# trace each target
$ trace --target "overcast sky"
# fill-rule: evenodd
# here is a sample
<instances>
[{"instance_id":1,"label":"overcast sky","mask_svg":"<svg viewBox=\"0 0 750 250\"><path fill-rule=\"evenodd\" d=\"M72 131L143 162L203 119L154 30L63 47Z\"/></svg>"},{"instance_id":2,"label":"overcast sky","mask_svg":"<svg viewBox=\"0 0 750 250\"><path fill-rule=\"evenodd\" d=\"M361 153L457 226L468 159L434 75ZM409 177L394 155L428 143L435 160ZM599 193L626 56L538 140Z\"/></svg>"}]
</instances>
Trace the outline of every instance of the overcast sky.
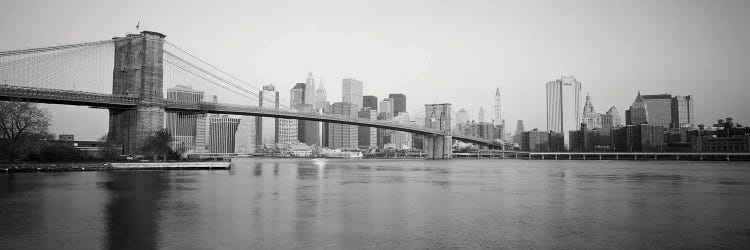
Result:
<instances>
[{"instance_id":1,"label":"overcast sky","mask_svg":"<svg viewBox=\"0 0 750 250\"><path fill-rule=\"evenodd\" d=\"M503 114L512 132L518 119L524 120L527 128L546 129L545 82L572 74L582 83L583 93L591 93L597 112L603 112L615 105L623 115L639 89L645 94L667 93L694 96L698 123L712 124L716 119L731 116L743 124L750 124L750 76L750 1L602 1L355 1L194 1L11 1L5 0L0 3L0 50L106 39L135 31L135 25L140 19L141 28L161 32L172 42L248 82L260 85L273 82L285 97L295 82L304 82L308 71L323 79L331 100L340 101L341 78L354 77L363 81L365 92L383 98L389 93L405 93L409 111L423 109L424 103L451 102L455 110L465 108L475 120L482 105L490 118L495 88L499 85L503 98ZM95 139L107 131L107 111L77 107L54 106L53 133L73 133L80 139Z\"/></svg>"}]
</instances>

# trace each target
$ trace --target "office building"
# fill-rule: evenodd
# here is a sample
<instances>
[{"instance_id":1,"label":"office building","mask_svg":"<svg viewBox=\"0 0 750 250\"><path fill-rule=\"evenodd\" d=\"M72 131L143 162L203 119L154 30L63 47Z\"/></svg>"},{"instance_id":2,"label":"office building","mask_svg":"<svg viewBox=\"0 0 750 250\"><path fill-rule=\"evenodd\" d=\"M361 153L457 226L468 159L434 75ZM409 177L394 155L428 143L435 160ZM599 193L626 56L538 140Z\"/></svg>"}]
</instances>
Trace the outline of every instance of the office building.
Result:
<instances>
[{"instance_id":1,"label":"office building","mask_svg":"<svg viewBox=\"0 0 750 250\"><path fill-rule=\"evenodd\" d=\"M519 145L522 151L535 152L545 152L549 151L549 132L543 131L539 131L536 129L532 129L534 130L522 132L520 136L521 137Z\"/></svg>"},{"instance_id":2,"label":"office building","mask_svg":"<svg viewBox=\"0 0 750 250\"><path fill-rule=\"evenodd\" d=\"M346 124L328 124L329 129L328 136L329 136L328 143L330 148L357 149L358 147L358 126ZM337 102L332 105L332 113L336 115L355 118L358 116L359 106L353 103L347 102Z\"/></svg>"},{"instance_id":3,"label":"office building","mask_svg":"<svg viewBox=\"0 0 750 250\"><path fill-rule=\"evenodd\" d=\"M255 145L255 133L256 117L248 116L239 116L239 122L235 136L235 140L234 153L254 153L256 148Z\"/></svg>"},{"instance_id":4,"label":"office building","mask_svg":"<svg viewBox=\"0 0 750 250\"><path fill-rule=\"evenodd\" d=\"M685 96L674 96L671 103L672 107L672 123L671 128L682 128L689 129L694 127L694 108L693 99L691 95Z\"/></svg>"},{"instance_id":5,"label":"office building","mask_svg":"<svg viewBox=\"0 0 750 250\"><path fill-rule=\"evenodd\" d=\"M351 103L356 105L358 111L363 105L363 82L352 78L347 78L342 80L342 102Z\"/></svg>"},{"instance_id":6,"label":"office building","mask_svg":"<svg viewBox=\"0 0 750 250\"><path fill-rule=\"evenodd\" d=\"M376 96L368 95L367 96L363 96L363 107L361 108L368 108L377 112L378 110L378 99Z\"/></svg>"},{"instance_id":7,"label":"office building","mask_svg":"<svg viewBox=\"0 0 750 250\"><path fill-rule=\"evenodd\" d=\"M661 126L665 128L669 128L672 120L672 96L669 94L659 94L655 95L643 95L642 97L646 104L647 114L647 122L652 125L656 125Z\"/></svg>"},{"instance_id":8,"label":"office building","mask_svg":"<svg viewBox=\"0 0 750 250\"><path fill-rule=\"evenodd\" d=\"M394 117L403 112L406 112L406 98L404 94L396 93L398 94L389 94L389 97L392 101L393 105L392 112Z\"/></svg>"},{"instance_id":9,"label":"office building","mask_svg":"<svg viewBox=\"0 0 750 250\"><path fill-rule=\"evenodd\" d=\"M466 109L460 108L456 115L456 125L461 124L467 124L469 121L470 120L468 111Z\"/></svg>"},{"instance_id":10,"label":"office building","mask_svg":"<svg viewBox=\"0 0 750 250\"><path fill-rule=\"evenodd\" d=\"M385 98L379 103L379 107L378 112L379 112L379 116L383 116L385 118L381 118L381 120L388 120L392 119L393 115L393 100L389 98Z\"/></svg>"},{"instance_id":11,"label":"office building","mask_svg":"<svg viewBox=\"0 0 750 250\"><path fill-rule=\"evenodd\" d=\"M378 146L377 141L377 128L364 126L358 126L358 145L360 149L366 149ZM365 107L358 112L358 117L360 118L372 120L377 120L377 110L371 109L369 107Z\"/></svg>"},{"instance_id":12,"label":"office building","mask_svg":"<svg viewBox=\"0 0 750 250\"><path fill-rule=\"evenodd\" d=\"M166 130L169 131L172 136L172 140L170 146L173 150L185 153L194 152L196 149L196 139L198 131L198 120L199 116L202 117L200 114L190 113L166 112ZM189 103L198 103L203 101L204 95L204 91L195 90L190 87L182 85L178 85L167 89L167 100Z\"/></svg>"},{"instance_id":13,"label":"office building","mask_svg":"<svg viewBox=\"0 0 750 250\"><path fill-rule=\"evenodd\" d=\"M499 86L498 85L494 98L494 118L493 123L500 125L504 125L501 114L502 110L501 101L501 95L499 90Z\"/></svg>"},{"instance_id":14,"label":"office building","mask_svg":"<svg viewBox=\"0 0 750 250\"><path fill-rule=\"evenodd\" d=\"M485 116L483 107L480 107L479 111L478 112L478 118L477 122L479 122L480 123L485 122Z\"/></svg>"},{"instance_id":15,"label":"office building","mask_svg":"<svg viewBox=\"0 0 750 250\"><path fill-rule=\"evenodd\" d=\"M305 83L297 83L290 91L291 101L291 108L299 112L310 113L314 113L318 111L314 108L314 103L306 99L310 96L311 89L307 88L312 85ZM291 126L292 122L297 124L297 132L296 130L297 137L296 141L310 145L320 145L320 122L314 121L294 120L295 122L283 121ZM285 131L282 133L286 136L294 133L289 131ZM294 141L289 139L285 139L281 141L287 142ZM307 82L313 82L309 75Z\"/></svg>"},{"instance_id":16,"label":"office building","mask_svg":"<svg viewBox=\"0 0 750 250\"><path fill-rule=\"evenodd\" d=\"M240 118L234 118L227 115L212 115L210 125L210 153L235 153L235 133L240 122Z\"/></svg>"},{"instance_id":17,"label":"office building","mask_svg":"<svg viewBox=\"0 0 750 250\"><path fill-rule=\"evenodd\" d=\"M582 110L580 104L580 99L581 83L576 80L573 76L563 76L555 81L551 81L546 84L547 120L547 130L562 135L564 148L567 148L569 144L569 138L563 135L572 130L578 130L582 119Z\"/></svg>"}]
</instances>

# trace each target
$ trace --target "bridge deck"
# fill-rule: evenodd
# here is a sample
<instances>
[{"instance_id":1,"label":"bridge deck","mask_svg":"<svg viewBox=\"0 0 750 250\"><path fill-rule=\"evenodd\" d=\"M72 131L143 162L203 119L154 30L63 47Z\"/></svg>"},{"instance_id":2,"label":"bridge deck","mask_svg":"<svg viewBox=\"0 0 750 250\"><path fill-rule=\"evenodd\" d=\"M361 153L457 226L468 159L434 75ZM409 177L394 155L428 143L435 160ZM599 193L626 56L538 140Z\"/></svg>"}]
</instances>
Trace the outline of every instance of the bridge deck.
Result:
<instances>
[{"instance_id":1,"label":"bridge deck","mask_svg":"<svg viewBox=\"0 0 750 250\"><path fill-rule=\"evenodd\" d=\"M391 122L347 117L309 112L304 112L246 105L238 105L222 103L202 102L186 102L167 100L157 103L145 103L140 101L138 97L106 94L79 91L0 85L0 100L23 101L42 103L84 106L103 108L132 109L140 105L150 105L163 107L165 111L224 114L282 118L364 126L429 135L452 136L454 139L488 145L492 145L491 141L482 138L450 133L446 131Z\"/></svg>"}]
</instances>

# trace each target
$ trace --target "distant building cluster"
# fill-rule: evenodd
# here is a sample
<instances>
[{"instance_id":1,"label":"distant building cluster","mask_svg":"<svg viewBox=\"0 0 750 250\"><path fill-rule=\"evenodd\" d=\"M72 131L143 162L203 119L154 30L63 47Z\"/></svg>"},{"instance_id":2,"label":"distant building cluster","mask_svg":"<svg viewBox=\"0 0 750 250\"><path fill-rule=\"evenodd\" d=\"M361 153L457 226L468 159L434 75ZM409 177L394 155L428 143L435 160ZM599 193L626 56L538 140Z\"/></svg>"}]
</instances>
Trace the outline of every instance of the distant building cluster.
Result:
<instances>
[{"instance_id":1,"label":"distant building cluster","mask_svg":"<svg viewBox=\"0 0 750 250\"><path fill-rule=\"evenodd\" d=\"M546 83L546 106L547 128L526 130L522 120L517 120L515 133L506 130L500 87L496 88L492 114L485 114L486 109L480 106L475 121L464 107L454 113L450 104L426 104L424 117L411 115L406 110L406 94L393 93L381 99L373 95L364 95L364 82L355 78L342 79L341 101L330 103L322 81L318 87L311 72L304 82L296 83L290 91L289 107L294 111L319 113L427 127L491 140L505 149L540 152L551 151L600 152L750 152L750 131L729 118L720 120L712 126L695 126L694 97L666 94L642 95L639 91L635 99L625 112L623 121L617 107L611 106L603 113L597 112L590 94L581 99L582 83L572 76L564 76ZM366 151L376 149L401 150L422 149L426 148L424 137L405 132L351 125L277 118L186 113L167 113L166 126L173 136L172 149L182 152L203 153L252 153L281 145L312 145L334 149ZM202 91L179 85L167 90L167 100L196 103L206 100L218 102L218 96L206 96ZM259 91L258 106L278 108L282 105L276 88L269 84Z\"/></svg>"},{"instance_id":2,"label":"distant building cluster","mask_svg":"<svg viewBox=\"0 0 750 250\"><path fill-rule=\"evenodd\" d=\"M694 100L691 95L684 96L665 94L643 95L638 92L632 104L625 112L625 124L622 124L620 115L616 107L612 106L604 114L596 112L590 95L586 95L584 105L580 106L581 83L571 76L564 76L559 79L547 83L547 130L543 131L535 129L524 132L523 123L519 120L513 141L517 144L518 150L540 152L555 151L590 152L750 152L750 129L737 124L730 118L720 120L711 127L695 126Z\"/></svg>"}]
</instances>

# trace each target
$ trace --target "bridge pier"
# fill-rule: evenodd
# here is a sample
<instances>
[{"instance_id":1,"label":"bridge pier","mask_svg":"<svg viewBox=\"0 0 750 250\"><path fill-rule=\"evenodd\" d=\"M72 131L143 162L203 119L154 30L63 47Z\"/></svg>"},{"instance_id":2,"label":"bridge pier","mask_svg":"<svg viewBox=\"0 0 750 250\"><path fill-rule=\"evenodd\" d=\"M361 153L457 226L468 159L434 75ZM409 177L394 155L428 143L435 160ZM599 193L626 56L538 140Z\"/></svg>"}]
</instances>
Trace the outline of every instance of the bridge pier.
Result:
<instances>
[{"instance_id":1,"label":"bridge pier","mask_svg":"<svg viewBox=\"0 0 750 250\"><path fill-rule=\"evenodd\" d=\"M140 153L147 137L153 135L155 131L164 128L163 85L163 51L164 35L154 32L144 31L139 34L130 34L123 38L118 38L115 42L115 47L112 94L136 97L140 100L135 110L109 109L109 124L108 141L123 144L123 154L135 154Z\"/></svg>"},{"instance_id":2,"label":"bridge pier","mask_svg":"<svg viewBox=\"0 0 750 250\"><path fill-rule=\"evenodd\" d=\"M436 136L426 136L424 142L424 147L427 154L428 159L452 159L452 136L434 135ZM480 154L478 153L478 159Z\"/></svg>"}]
</instances>

